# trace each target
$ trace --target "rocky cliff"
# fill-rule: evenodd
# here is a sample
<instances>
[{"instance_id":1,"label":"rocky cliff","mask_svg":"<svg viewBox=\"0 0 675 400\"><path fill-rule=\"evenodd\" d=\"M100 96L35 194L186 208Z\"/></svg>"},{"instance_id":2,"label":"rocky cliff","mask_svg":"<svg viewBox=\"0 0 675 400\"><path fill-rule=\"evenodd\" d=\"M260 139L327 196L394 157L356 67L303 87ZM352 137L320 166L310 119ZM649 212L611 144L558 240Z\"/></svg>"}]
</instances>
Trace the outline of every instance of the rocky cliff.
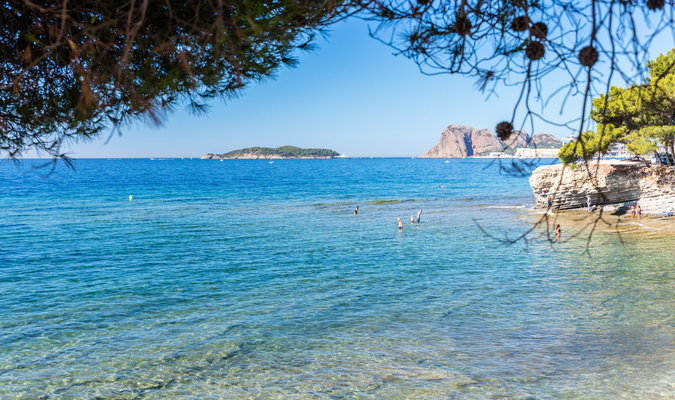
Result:
<instances>
[{"instance_id":1,"label":"rocky cliff","mask_svg":"<svg viewBox=\"0 0 675 400\"><path fill-rule=\"evenodd\" d=\"M504 141L500 141L503 147L513 148L526 147L530 146L531 142L531 138L525 131L519 130L514 130L508 139Z\"/></svg>"},{"instance_id":2,"label":"rocky cliff","mask_svg":"<svg viewBox=\"0 0 675 400\"><path fill-rule=\"evenodd\" d=\"M537 148L543 149L546 148L561 148L563 144L562 145L562 141L561 141L552 135L543 133L539 133L531 137L531 145Z\"/></svg>"},{"instance_id":3,"label":"rocky cliff","mask_svg":"<svg viewBox=\"0 0 675 400\"><path fill-rule=\"evenodd\" d=\"M501 145L495 136L488 130L479 130L469 126L449 125L442 133L438 143L431 149L422 155L421 158L463 158L468 157L474 154L477 147L481 149L488 147L497 150L501 149Z\"/></svg>"},{"instance_id":4,"label":"rocky cliff","mask_svg":"<svg viewBox=\"0 0 675 400\"><path fill-rule=\"evenodd\" d=\"M554 209L569 209L586 207L586 196L590 195L594 205L603 205L609 210L626 211L632 205L640 205L645 212L655 213L660 210L669 210L675 206L675 169L666 167L655 168L639 163L618 162L620 163L590 164L588 170L583 164L573 170L562 165L543 166L535 169L529 180L536 199L536 207L545 209L547 194L552 196Z\"/></svg>"},{"instance_id":5,"label":"rocky cliff","mask_svg":"<svg viewBox=\"0 0 675 400\"><path fill-rule=\"evenodd\" d=\"M561 147L562 143L553 136L548 134L540 133L531 138L525 131L519 130L515 130L509 138L505 141L500 141L490 130L484 129L477 129L470 126L449 125L442 133L438 143L431 149L422 155L421 158L461 158L470 157L476 155L486 155L491 152L501 151L505 149L511 154L515 152L513 149L521 147L531 147L552 148Z\"/></svg>"},{"instance_id":6,"label":"rocky cliff","mask_svg":"<svg viewBox=\"0 0 675 400\"><path fill-rule=\"evenodd\" d=\"M469 126L450 125L442 132L438 144L421 156L421 158L465 158L486 151L497 151L502 149L503 147L499 140L489 130L485 129L480 130Z\"/></svg>"}]
</instances>

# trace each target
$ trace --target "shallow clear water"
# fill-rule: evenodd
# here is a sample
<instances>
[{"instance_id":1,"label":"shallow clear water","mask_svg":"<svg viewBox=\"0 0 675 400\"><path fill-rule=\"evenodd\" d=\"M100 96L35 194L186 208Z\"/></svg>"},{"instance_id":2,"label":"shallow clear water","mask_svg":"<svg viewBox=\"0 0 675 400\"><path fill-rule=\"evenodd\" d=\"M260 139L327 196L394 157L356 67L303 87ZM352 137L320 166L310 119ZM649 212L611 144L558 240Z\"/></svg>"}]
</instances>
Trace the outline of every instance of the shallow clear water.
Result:
<instances>
[{"instance_id":1,"label":"shallow clear water","mask_svg":"<svg viewBox=\"0 0 675 400\"><path fill-rule=\"evenodd\" d=\"M379 398L663 399L675 396L675 308L672 239L662 236L596 234L586 252L587 236L553 244L533 234L530 241L507 245L486 235L515 238L531 227L533 198L527 179L499 173L498 167L482 160L433 160L371 159L365 160L189 160L77 160L75 173L59 166L53 175L42 179L27 160L19 170L12 164L0 164L0 398L201 398ZM408 222L419 209L424 209L420 225ZM405 222L402 234L395 229L399 216ZM357 204L361 215L351 214Z\"/></svg>"}]
</instances>

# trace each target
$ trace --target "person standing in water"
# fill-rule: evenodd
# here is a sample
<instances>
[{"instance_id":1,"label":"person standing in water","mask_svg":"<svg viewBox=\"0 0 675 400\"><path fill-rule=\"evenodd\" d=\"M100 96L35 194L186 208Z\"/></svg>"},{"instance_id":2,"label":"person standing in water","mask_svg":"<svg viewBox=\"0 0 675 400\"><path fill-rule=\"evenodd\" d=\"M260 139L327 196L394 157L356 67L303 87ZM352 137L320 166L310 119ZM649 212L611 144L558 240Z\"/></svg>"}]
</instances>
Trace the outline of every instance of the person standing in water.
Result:
<instances>
[{"instance_id":1,"label":"person standing in water","mask_svg":"<svg viewBox=\"0 0 675 400\"><path fill-rule=\"evenodd\" d=\"M411 215L411 221L410 219L411 225L413 224L415 220L413 215Z\"/></svg>"},{"instance_id":2,"label":"person standing in water","mask_svg":"<svg viewBox=\"0 0 675 400\"><path fill-rule=\"evenodd\" d=\"M398 219L398 227L399 231L403 231L402 230L403 225L401 220L399 217Z\"/></svg>"},{"instance_id":3,"label":"person standing in water","mask_svg":"<svg viewBox=\"0 0 675 400\"><path fill-rule=\"evenodd\" d=\"M559 239L561 233L561 229L560 224L557 224L555 228L556 238Z\"/></svg>"},{"instance_id":4,"label":"person standing in water","mask_svg":"<svg viewBox=\"0 0 675 400\"><path fill-rule=\"evenodd\" d=\"M587 204L588 212L591 212L592 202L591 196L589 195L587 195Z\"/></svg>"},{"instance_id":5,"label":"person standing in water","mask_svg":"<svg viewBox=\"0 0 675 400\"><path fill-rule=\"evenodd\" d=\"M354 212L355 215L358 215L359 210L359 206L357 206Z\"/></svg>"},{"instance_id":6,"label":"person standing in water","mask_svg":"<svg viewBox=\"0 0 675 400\"><path fill-rule=\"evenodd\" d=\"M423 210L420 210L417 215L417 220L418 224L420 222L421 214Z\"/></svg>"},{"instance_id":7,"label":"person standing in water","mask_svg":"<svg viewBox=\"0 0 675 400\"><path fill-rule=\"evenodd\" d=\"M637 212L638 220L641 221L641 212L642 214L641 206L637 206Z\"/></svg>"}]
</instances>

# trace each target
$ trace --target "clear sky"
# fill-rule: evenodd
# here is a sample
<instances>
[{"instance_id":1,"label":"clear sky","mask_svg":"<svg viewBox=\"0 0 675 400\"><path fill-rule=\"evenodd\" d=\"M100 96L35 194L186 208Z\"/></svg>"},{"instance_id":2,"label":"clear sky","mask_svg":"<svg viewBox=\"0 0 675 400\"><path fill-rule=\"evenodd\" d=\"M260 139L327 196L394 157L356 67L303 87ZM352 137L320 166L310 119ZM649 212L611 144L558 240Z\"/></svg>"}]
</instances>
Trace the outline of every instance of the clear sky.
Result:
<instances>
[{"instance_id":1,"label":"clear sky","mask_svg":"<svg viewBox=\"0 0 675 400\"><path fill-rule=\"evenodd\" d=\"M367 23L354 19L333 26L331 35L327 40L319 39L317 52L299 54L299 68L280 70L275 79L248 87L239 98L225 102L213 101L211 111L207 116L195 117L180 109L169 115L163 127L139 125L124 129L121 136L114 136L105 144L107 136L89 143L71 145L68 155L75 158L160 157L199 157L209 153L221 153L252 146L276 147L283 145L331 149L355 157L382 156L419 156L436 144L442 131L450 124L465 125L493 130L499 121L510 120L517 93L514 88L503 89L489 99L474 88L474 81L467 77L446 75L424 76L412 61L393 54L393 50L368 36ZM560 119L574 119L581 107L573 101L567 104L563 116L558 115L559 104L547 106L547 113ZM533 133L544 132L559 137L568 136L572 131L539 123ZM673 46L671 37L652 46L651 56L670 50Z\"/></svg>"}]
</instances>

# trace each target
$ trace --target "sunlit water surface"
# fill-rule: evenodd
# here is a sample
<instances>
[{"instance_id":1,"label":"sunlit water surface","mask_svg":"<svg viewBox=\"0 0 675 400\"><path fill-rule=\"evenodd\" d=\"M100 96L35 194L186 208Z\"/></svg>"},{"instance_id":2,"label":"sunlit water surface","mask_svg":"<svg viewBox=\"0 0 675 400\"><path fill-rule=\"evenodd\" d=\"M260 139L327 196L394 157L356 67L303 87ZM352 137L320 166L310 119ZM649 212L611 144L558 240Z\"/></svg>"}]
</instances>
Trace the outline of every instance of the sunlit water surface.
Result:
<instances>
[{"instance_id":1,"label":"sunlit water surface","mask_svg":"<svg viewBox=\"0 0 675 400\"><path fill-rule=\"evenodd\" d=\"M495 239L515 238L531 227L533 196L526 178L500 173L498 166L479 160L368 159L364 160L239 160L77 160L75 172L60 166L46 179L31 168L37 161L0 165L0 398L51 399L91 398L112 399L218 398L487 399L663 399L675 397L675 320L673 240L666 236L636 234L623 237L600 231L587 246L587 236L552 244L536 236L509 246ZM421 224L409 222L423 208ZM405 222L402 234L395 229L399 217ZM351 212L359 204L360 216Z\"/></svg>"}]
</instances>

